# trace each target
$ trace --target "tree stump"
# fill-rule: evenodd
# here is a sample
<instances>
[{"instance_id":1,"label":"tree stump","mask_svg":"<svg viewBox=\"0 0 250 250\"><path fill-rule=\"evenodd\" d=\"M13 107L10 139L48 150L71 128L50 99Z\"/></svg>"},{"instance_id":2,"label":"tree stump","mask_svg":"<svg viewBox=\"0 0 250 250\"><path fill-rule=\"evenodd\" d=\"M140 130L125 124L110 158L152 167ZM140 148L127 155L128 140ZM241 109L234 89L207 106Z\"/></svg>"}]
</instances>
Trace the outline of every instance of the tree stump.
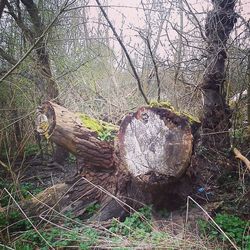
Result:
<instances>
[{"instance_id":1,"label":"tree stump","mask_svg":"<svg viewBox=\"0 0 250 250\"><path fill-rule=\"evenodd\" d=\"M99 124L113 128L112 133L116 134L114 140L110 141L103 140L104 136L100 135L97 130L90 126L81 119L81 115L73 113L61 106L51 102L46 102L38 109L36 121L37 131L58 145L66 149L77 157L80 173L66 184L73 187L60 202L59 206L62 210L66 208L75 211L76 216L82 214L85 206L93 202L99 202L102 206L98 219L105 220L114 216L121 217L127 209L125 204L135 207L142 203L152 204L160 207L172 202L167 197L176 197L176 194L181 196L188 191L187 183L183 177L191 159L193 143L193 137L189 120L183 115L178 114L170 109L159 107L140 107L137 112L127 115L122 121L118 132L115 127L99 122Z\"/></svg>"},{"instance_id":2,"label":"tree stump","mask_svg":"<svg viewBox=\"0 0 250 250\"><path fill-rule=\"evenodd\" d=\"M190 125L186 119L179 116L167 109L159 108L141 107L136 113L126 116L121 124L118 136L118 141L121 159L130 174L139 181L147 183L157 184L157 179L168 181L168 177L180 177L185 171L189 163L192 152L192 144L193 138Z\"/></svg>"}]
</instances>

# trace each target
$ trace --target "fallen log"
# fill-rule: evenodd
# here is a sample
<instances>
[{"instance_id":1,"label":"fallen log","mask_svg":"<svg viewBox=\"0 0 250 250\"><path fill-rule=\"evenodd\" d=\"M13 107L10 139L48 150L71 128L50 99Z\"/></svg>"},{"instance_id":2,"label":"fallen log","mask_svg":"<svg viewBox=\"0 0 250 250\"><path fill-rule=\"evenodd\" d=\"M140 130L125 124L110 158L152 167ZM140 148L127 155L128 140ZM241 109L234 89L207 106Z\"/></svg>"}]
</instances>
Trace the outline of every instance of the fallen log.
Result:
<instances>
[{"instance_id":1,"label":"fallen log","mask_svg":"<svg viewBox=\"0 0 250 250\"><path fill-rule=\"evenodd\" d=\"M134 208L142 203L152 204L160 207L174 203L170 199L178 200L178 196L185 196L189 190L187 183L187 179L184 174L190 162L193 144L193 137L190 121L186 116L175 113L171 108L146 106L139 108L137 112L125 116L120 125L119 131L116 126L95 120L81 114L73 113L61 106L51 102L45 102L38 110L36 120L36 128L39 133L70 152L76 156L79 168L79 174L69 181L65 181L69 187L73 185L69 192L61 198L58 206L62 210L72 210L77 217L82 214L86 205L95 202L101 203L102 208L97 219L105 220L114 216L121 217L127 209L125 203Z\"/></svg>"},{"instance_id":2,"label":"fallen log","mask_svg":"<svg viewBox=\"0 0 250 250\"><path fill-rule=\"evenodd\" d=\"M113 146L109 143L105 141L98 139L98 135L97 131L94 131L87 128L88 125L84 125L84 116L81 120L81 115L75 114L69 111L65 108L57 104L50 102L46 102L37 110L36 125L36 129L39 133L58 145L64 148L74 155L80 159L84 159L86 165L93 167L112 168L113 164L113 160L112 156L113 152Z\"/></svg>"}]
</instances>

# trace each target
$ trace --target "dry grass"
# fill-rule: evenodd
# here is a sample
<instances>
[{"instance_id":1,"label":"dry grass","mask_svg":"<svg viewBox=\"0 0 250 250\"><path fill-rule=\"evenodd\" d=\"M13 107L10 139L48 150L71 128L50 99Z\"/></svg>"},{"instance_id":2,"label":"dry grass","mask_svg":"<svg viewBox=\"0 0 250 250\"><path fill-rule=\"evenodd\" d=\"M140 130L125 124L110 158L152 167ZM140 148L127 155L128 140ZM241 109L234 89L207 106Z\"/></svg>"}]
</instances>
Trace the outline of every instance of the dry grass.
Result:
<instances>
[{"instance_id":1,"label":"dry grass","mask_svg":"<svg viewBox=\"0 0 250 250\"><path fill-rule=\"evenodd\" d=\"M68 241L72 242L65 248L68 249L84 244L89 247L84 249L170 249L205 249L209 250L216 249L229 249L228 244L222 245L218 243L210 241L208 237L201 237L197 228L197 222L195 228L193 223L189 223L188 217L191 212L187 209L186 219L177 213L166 220L158 220L155 218L146 219L143 214L140 215L141 221L151 226L151 232L140 235L140 229L136 235L137 228L129 228L129 233L125 235L120 232L116 233L110 230L113 221L102 222L94 221L80 221L55 210L55 206L49 206L39 199L39 195L31 198L42 205L47 207L47 210L41 213L37 221L33 223L33 218L30 218L23 210L20 205L15 199L11 193L7 193L24 216L24 217L32 226L30 230L37 234L45 242L49 249L56 249L44 236L41 232L45 232L48 236L54 230L58 230L59 236L63 232L62 236L55 237L58 242L63 241ZM15 242L21 239L24 232L13 232L9 234L9 242L6 241L7 249L15 249ZM194 202L202 212L204 212L205 216L209 216L207 212L197 203L191 197L187 200ZM116 227L118 227L124 224L116 220ZM59 198L60 201L67 194L67 190ZM3 228L0 233L3 234L7 228ZM232 244L235 249L239 249L238 248ZM116 198L121 204L122 201ZM102 189L103 192L110 193ZM221 233L226 234L220 229ZM27 244L31 242L28 239ZM137 213L141 213L140 212L133 210ZM74 234L74 241L72 238Z\"/></svg>"}]
</instances>

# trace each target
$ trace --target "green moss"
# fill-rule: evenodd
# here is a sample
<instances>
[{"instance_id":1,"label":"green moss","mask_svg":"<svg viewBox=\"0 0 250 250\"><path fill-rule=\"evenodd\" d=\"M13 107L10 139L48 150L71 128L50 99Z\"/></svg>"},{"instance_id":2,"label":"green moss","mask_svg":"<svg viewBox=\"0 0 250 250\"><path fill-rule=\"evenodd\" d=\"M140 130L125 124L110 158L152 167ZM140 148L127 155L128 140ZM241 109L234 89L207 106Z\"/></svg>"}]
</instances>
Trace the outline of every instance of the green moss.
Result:
<instances>
[{"instance_id":1,"label":"green moss","mask_svg":"<svg viewBox=\"0 0 250 250\"><path fill-rule=\"evenodd\" d=\"M155 101L157 100L151 100L149 106L151 107L166 108L172 111L174 111L174 107L172 106L170 102L166 101L160 102Z\"/></svg>"},{"instance_id":2,"label":"green moss","mask_svg":"<svg viewBox=\"0 0 250 250\"><path fill-rule=\"evenodd\" d=\"M181 112L174 110L174 108L171 104L171 103L167 101L159 102L155 101L157 100L151 100L149 106L152 107L165 108L170 110L176 114L177 115L181 116L185 116L188 120L191 125L194 124L201 123L201 122L198 117L196 117L186 112L182 112L181 110Z\"/></svg>"},{"instance_id":3,"label":"green moss","mask_svg":"<svg viewBox=\"0 0 250 250\"><path fill-rule=\"evenodd\" d=\"M84 114L78 114L78 115L81 120L81 121L85 127L93 131L98 133L103 131L103 128L98 120L95 119L88 116Z\"/></svg>"},{"instance_id":4,"label":"green moss","mask_svg":"<svg viewBox=\"0 0 250 250\"><path fill-rule=\"evenodd\" d=\"M198 117L196 117L192 115L189 113L185 112L181 112L181 114L185 116L188 120L190 124L198 123L202 123L201 122Z\"/></svg>"},{"instance_id":5,"label":"green moss","mask_svg":"<svg viewBox=\"0 0 250 250\"><path fill-rule=\"evenodd\" d=\"M116 125L95 119L85 114L79 113L77 113L82 122L84 126L92 131L96 132L98 135L99 140L108 141L114 140L113 139L115 135L118 130L118 128Z\"/></svg>"}]
</instances>

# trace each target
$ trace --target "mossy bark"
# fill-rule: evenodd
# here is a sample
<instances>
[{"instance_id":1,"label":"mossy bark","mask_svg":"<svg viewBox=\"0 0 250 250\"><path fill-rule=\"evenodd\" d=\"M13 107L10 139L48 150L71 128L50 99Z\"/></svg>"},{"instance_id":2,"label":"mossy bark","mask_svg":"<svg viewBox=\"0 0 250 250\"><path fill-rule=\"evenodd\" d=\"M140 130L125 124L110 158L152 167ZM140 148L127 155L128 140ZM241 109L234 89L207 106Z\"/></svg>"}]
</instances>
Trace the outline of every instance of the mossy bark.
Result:
<instances>
[{"instance_id":1,"label":"mossy bark","mask_svg":"<svg viewBox=\"0 0 250 250\"><path fill-rule=\"evenodd\" d=\"M44 135L49 139L58 145L64 148L77 157L80 161L84 161L85 167L100 168L107 168L105 169L113 168L114 163L113 156L114 147L113 146L113 142L109 142L98 139L98 134L95 130L91 130L84 126L78 114L73 113L61 106L55 103L49 102L45 102L40 110L38 110L38 114L36 120L37 127L37 131Z\"/></svg>"}]
</instances>

